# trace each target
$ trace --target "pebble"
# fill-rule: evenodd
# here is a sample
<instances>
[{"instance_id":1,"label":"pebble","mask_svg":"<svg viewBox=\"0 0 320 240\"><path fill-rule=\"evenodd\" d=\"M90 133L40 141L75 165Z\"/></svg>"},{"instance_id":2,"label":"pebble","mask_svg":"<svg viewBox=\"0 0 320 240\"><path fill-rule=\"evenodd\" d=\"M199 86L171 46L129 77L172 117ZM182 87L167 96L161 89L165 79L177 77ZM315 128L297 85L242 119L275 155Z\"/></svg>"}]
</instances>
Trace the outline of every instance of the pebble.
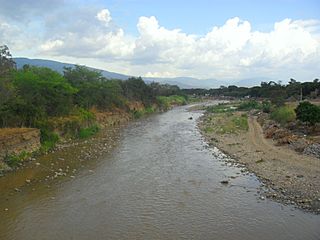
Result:
<instances>
[{"instance_id":1,"label":"pebble","mask_svg":"<svg viewBox=\"0 0 320 240\"><path fill-rule=\"evenodd\" d=\"M27 183L31 183L31 180L30 179L26 179L25 182Z\"/></svg>"},{"instance_id":2,"label":"pebble","mask_svg":"<svg viewBox=\"0 0 320 240\"><path fill-rule=\"evenodd\" d=\"M229 181L227 180L223 180L219 182L222 184L229 184Z\"/></svg>"},{"instance_id":3,"label":"pebble","mask_svg":"<svg viewBox=\"0 0 320 240\"><path fill-rule=\"evenodd\" d=\"M38 162L34 164L37 166L39 166L41 164Z\"/></svg>"},{"instance_id":4,"label":"pebble","mask_svg":"<svg viewBox=\"0 0 320 240\"><path fill-rule=\"evenodd\" d=\"M5 207L4 211L8 211L10 209L6 208Z\"/></svg>"}]
</instances>

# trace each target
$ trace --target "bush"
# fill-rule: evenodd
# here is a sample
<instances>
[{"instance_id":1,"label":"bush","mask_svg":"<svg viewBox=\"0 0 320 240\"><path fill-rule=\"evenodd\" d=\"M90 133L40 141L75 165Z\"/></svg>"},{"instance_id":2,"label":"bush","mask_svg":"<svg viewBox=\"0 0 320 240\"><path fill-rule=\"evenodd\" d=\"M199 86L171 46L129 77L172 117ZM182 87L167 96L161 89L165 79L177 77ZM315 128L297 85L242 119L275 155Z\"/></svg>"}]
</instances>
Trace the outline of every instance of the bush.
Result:
<instances>
[{"instance_id":1,"label":"bush","mask_svg":"<svg viewBox=\"0 0 320 240\"><path fill-rule=\"evenodd\" d=\"M183 96L177 95L174 95L170 96L158 96L157 98L157 102L159 106L161 109L168 110L171 106L178 105L185 105L187 102L185 97Z\"/></svg>"},{"instance_id":2,"label":"bush","mask_svg":"<svg viewBox=\"0 0 320 240\"><path fill-rule=\"evenodd\" d=\"M303 122L307 122L313 125L316 123L320 122L320 107L317 106L306 101L307 102L301 102L297 107L295 110L296 116L297 114L297 119Z\"/></svg>"},{"instance_id":3,"label":"bush","mask_svg":"<svg viewBox=\"0 0 320 240\"><path fill-rule=\"evenodd\" d=\"M240 130L244 130L247 131L248 129L248 118L247 114L241 114L241 116L235 116L232 118L232 122L235 124L236 128Z\"/></svg>"},{"instance_id":4,"label":"bush","mask_svg":"<svg viewBox=\"0 0 320 240\"><path fill-rule=\"evenodd\" d=\"M250 111L248 110L256 109L260 109L261 107L259 103L260 102L258 102L255 100L250 100L242 102L241 102L239 106L238 107L239 110Z\"/></svg>"},{"instance_id":5,"label":"bush","mask_svg":"<svg viewBox=\"0 0 320 240\"><path fill-rule=\"evenodd\" d=\"M271 103L277 107L280 107L285 105L285 99L283 95L280 94L271 98Z\"/></svg>"},{"instance_id":6,"label":"bush","mask_svg":"<svg viewBox=\"0 0 320 240\"><path fill-rule=\"evenodd\" d=\"M262 104L262 111L265 113L270 113L271 111L272 106L271 102L267 101L263 101Z\"/></svg>"},{"instance_id":7,"label":"bush","mask_svg":"<svg viewBox=\"0 0 320 240\"><path fill-rule=\"evenodd\" d=\"M133 114L134 119L138 119L142 117L145 113L143 110L135 110L134 109Z\"/></svg>"},{"instance_id":8,"label":"bush","mask_svg":"<svg viewBox=\"0 0 320 240\"><path fill-rule=\"evenodd\" d=\"M79 138L82 139L88 138L96 134L99 130L100 129L98 125L93 125L93 126L86 128L80 129L79 134Z\"/></svg>"},{"instance_id":9,"label":"bush","mask_svg":"<svg viewBox=\"0 0 320 240\"><path fill-rule=\"evenodd\" d=\"M22 153L17 154L9 155L5 157L5 163L10 167L16 167L22 162L31 156L31 155L32 154L25 151L20 152Z\"/></svg>"},{"instance_id":10,"label":"bush","mask_svg":"<svg viewBox=\"0 0 320 240\"><path fill-rule=\"evenodd\" d=\"M207 107L207 111L211 113L218 113L231 112L235 111L236 107L227 103L220 103L217 105L209 106Z\"/></svg>"},{"instance_id":11,"label":"bush","mask_svg":"<svg viewBox=\"0 0 320 240\"><path fill-rule=\"evenodd\" d=\"M289 106L285 106L277 108L270 114L271 118L282 125L283 125L290 122L295 120L296 116L295 112L293 108Z\"/></svg>"},{"instance_id":12,"label":"bush","mask_svg":"<svg viewBox=\"0 0 320 240\"><path fill-rule=\"evenodd\" d=\"M42 152L46 152L50 150L55 147L56 144L59 140L59 135L47 129L43 128L42 130L41 128L41 136L40 141L41 139L41 146L40 151Z\"/></svg>"}]
</instances>

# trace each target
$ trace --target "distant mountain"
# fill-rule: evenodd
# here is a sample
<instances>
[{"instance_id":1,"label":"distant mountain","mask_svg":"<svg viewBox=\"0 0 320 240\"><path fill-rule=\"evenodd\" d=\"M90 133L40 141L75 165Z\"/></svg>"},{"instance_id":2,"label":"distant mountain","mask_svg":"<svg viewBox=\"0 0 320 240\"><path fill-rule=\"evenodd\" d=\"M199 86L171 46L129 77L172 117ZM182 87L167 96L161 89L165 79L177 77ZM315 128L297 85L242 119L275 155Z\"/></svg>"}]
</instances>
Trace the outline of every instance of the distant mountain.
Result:
<instances>
[{"instance_id":1,"label":"distant mountain","mask_svg":"<svg viewBox=\"0 0 320 240\"><path fill-rule=\"evenodd\" d=\"M177 85L181 88L217 88L221 86L222 85L228 85L228 83L227 82L214 79L200 79L188 77L184 77L166 78L155 78L145 77L147 78L143 78L148 81L152 81L161 83L165 83L173 85Z\"/></svg>"},{"instance_id":2,"label":"distant mountain","mask_svg":"<svg viewBox=\"0 0 320 240\"><path fill-rule=\"evenodd\" d=\"M74 64L64 63L56 61L50 60L39 59L19 58L13 58L16 63L18 68L22 68L25 64L42 67L47 67L58 72L63 73L63 68L66 67L73 67L76 65ZM99 71L103 74L103 76L109 79L116 79L125 80L129 78L129 76L117 73L107 71L93 68L89 68L91 69Z\"/></svg>"},{"instance_id":3,"label":"distant mountain","mask_svg":"<svg viewBox=\"0 0 320 240\"><path fill-rule=\"evenodd\" d=\"M229 81L223 81L215 79L200 79L189 77L162 78L161 78L142 77L147 83L154 82L158 82L164 84L176 85L182 88L218 88L223 85L223 86L234 85L241 87L245 87L260 86L260 82L264 81L268 82L272 79L264 78L252 78L239 80ZM38 59L20 58L14 58L18 68L22 68L26 64L43 67L47 67L59 72L63 74L63 67L72 67L76 64L64 63L60 62L51 60ZM98 69L94 68L89 69L100 71L103 75L105 77L109 79L116 79L125 80L129 78L130 76L113 72Z\"/></svg>"},{"instance_id":4,"label":"distant mountain","mask_svg":"<svg viewBox=\"0 0 320 240\"><path fill-rule=\"evenodd\" d=\"M273 81L277 83L280 81L281 81L282 84L287 84L288 82L287 80L276 80L271 78L261 77L259 78L251 78L239 80L233 83L235 85L241 87L247 87L260 86L261 84L261 82L268 82Z\"/></svg>"},{"instance_id":5,"label":"distant mountain","mask_svg":"<svg viewBox=\"0 0 320 240\"><path fill-rule=\"evenodd\" d=\"M233 84L240 87L245 87L260 86L261 84L261 82L267 82L271 81L271 79L265 78L249 78L247 79L242 79L235 82Z\"/></svg>"}]
</instances>

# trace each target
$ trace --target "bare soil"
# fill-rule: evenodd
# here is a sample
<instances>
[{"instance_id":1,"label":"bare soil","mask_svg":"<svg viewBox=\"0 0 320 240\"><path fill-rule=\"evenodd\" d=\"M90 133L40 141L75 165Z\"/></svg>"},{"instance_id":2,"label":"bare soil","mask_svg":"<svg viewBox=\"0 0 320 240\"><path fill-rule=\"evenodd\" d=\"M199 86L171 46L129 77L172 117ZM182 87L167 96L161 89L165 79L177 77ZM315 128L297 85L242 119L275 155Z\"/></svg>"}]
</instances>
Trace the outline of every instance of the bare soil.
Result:
<instances>
[{"instance_id":1,"label":"bare soil","mask_svg":"<svg viewBox=\"0 0 320 240\"><path fill-rule=\"evenodd\" d=\"M0 128L0 139L5 138L12 135L25 133L30 131L34 131L34 129L32 128Z\"/></svg>"},{"instance_id":2,"label":"bare soil","mask_svg":"<svg viewBox=\"0 0 320 240\"><path fill-rule=\"evenodd\" d=\"M248 131L240 131L233 133L219 134L215 132L206 132L205 129L207 127L209 116L211 122L215 121L214 114L206 113L199 122L199 126L208 143L217 147L232 157L237 161L245 165L249 171L254 172L267 186L270 190L265 193L266 197L271 198L289 204L294 204L304 209L312 211L316 213L320 213L320 159L295 152L287 146L276 146L273 140L265 138L261 127L254 116L248 117L248 123L249 127Z\"/></svg>"}]
</instances>

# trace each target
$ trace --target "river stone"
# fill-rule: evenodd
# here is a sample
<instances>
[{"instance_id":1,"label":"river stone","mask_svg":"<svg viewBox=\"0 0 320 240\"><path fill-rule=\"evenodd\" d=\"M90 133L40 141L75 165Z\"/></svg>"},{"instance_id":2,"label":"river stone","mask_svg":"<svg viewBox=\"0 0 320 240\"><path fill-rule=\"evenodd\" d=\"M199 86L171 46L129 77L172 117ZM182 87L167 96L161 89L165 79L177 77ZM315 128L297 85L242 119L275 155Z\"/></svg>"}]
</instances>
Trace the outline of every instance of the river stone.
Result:
<instances>
[{"instance_id":1,"label":"river stone","mask_svg":"<svg viewBox=\"0 0 320 240\"><path fill-rule=\"evenodd\" d=\"M308 146L304 149L303 153L308 155L312 155L318 158L320 158L320 144L316 143L313 143L315 144L312 144Z\"/></svg>"}]
</instances>

